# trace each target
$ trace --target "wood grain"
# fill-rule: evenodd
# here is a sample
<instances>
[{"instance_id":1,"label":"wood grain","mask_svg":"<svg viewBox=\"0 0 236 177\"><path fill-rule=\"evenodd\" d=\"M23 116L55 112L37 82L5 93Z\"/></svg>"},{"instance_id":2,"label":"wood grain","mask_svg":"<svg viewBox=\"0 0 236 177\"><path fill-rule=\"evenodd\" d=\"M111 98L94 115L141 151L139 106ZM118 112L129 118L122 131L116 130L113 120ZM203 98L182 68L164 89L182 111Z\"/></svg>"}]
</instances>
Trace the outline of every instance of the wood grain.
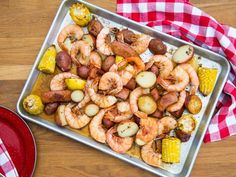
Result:
<instances>
[{"instance_id":1,"label":"wood grain","mask_svg":"<svg viewBox=\"0 0 236 177\"><path fill-rule=\"evenodd\" d=\"M49 1L47 0L1 0L0 3L0 88L0 104L15 110L16 102L30 70L49 28L51 23L60 4L60 0ZM114 176L128 177L132 176L139 177L154 177L154 175L84 145L57 134L39 126L29 123L36 139L38 156L37 165L34 177L59 177L63 176L70 177L80 176L87 177L116 177ZM200 176L219 177L233 177L236 165L236 153L235 149L236 141L236 136L234 136L222 141L208 144L203 144L201 148L192 172L191 176L202 177ZM236 27L236 1L228 0L223 1L219 0L192 0L191 2L213 16L222 23ZM116 5L116 0L89 0L89 2L98 5L111 11L115 11Z\"/></svg>"}]
</instances>

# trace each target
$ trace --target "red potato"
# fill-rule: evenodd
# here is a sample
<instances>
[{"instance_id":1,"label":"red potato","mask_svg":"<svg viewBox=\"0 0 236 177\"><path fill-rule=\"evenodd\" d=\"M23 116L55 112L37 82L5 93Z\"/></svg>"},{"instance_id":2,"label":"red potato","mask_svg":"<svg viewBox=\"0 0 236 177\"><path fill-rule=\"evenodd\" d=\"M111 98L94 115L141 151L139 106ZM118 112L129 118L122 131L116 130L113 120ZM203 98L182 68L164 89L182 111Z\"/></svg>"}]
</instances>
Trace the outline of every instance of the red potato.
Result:
<instances>
[{"instance_id":1,"label":"red potato","mask_svg":"<svg viewBox=\"0 0 236 177\"><path fill-rule=\"evenodd\" d=\"M155 55L164 55L166 53L167 49L166 45L163 43L161 39L155 38L157 39L152 39L149 44L149 46L148 46L150 51Z\"/></svg>"},{"instance_id":2,"label":"red potato","mask_svg":"<svg viewBox=\"0 0 236 177\"><path fill-rule=\"evenodd\" d=\"M89 67L82 65L83 66L78 66L77 69L77 75L81 78L86 80L88 78L90 70Z\"/></svg>"},{"instance_id":3,"label":"red potato","mask_svg":"<svg viewBox=\"0 0 236 177\"><path fill-rule=\"evenodd\" d=\"M159 93L157 89L158 88L153 88L151 91L151 95L156 102L160 97Z\"/></svg>"},{"instance_id":4,"label":"red potato","mask_svg":"<svg viewBox=\"0 0 236 177\"><path fill-rule=\"evenodd\" d=\"M65 105L60 105L57 109L54 119L56 124L59 126L66 126L67 124L67 122L65 116Z\"/></svg>"},{"instance_id":5,"label":"red potato","mask_svg":"<svg viewBox=\"0 0 236 177\"><path fill-rule=\"evenodd\" d=\"M103 124L105 127L105 128L109 129L115 125L115 123L110 120L106 118L103 119Z\"/></svg>"},{"instance_id":6,"label":"red potato","mask_svg":"<svg viewBox=\"0 0 236 177\"><path fill-rule=\"evenodd\" d=\"M56 59L56 63L59 68L64 72L69 71L71 68L72 64L72 60L70 56L71 55L66 54L68 53L64 51L61 51L57 54Z\"/></svg>"},{"instance_id":7,"label":"red potato","mask_svg":"<svg viewBox=\"0 0 236 177\"><path fill-rule=\"evenodd\" d=\"M167 107L177 102L178 101L178 97L176 93L177 92L170 92L164 95L159 99L157 103L157 107L160 111L164 111Z\"/></svg>"},{"instance_id":8,"label":"red potato","mask_svg":"<svg viewBox=\"0 0 236 177\"><path fill-rule=\"evenodd\" d=\"M51 115L56 112L57 109L59 105L59 103L49 103L45 106L44 110L46 114Z\"/></svg>"},{"instance_id":9,"label":"red potato","mask_svg":"<svg viewBox=\"0 0 236 177\"><path fill-rule=\"evenodd\" d=\"M69 90L61 90L59 91L49 91L42 93L41 100L42 98L43 103L47 103L62 102L66 102L71 101L71 93L73 93Z\"/></svg>"},{"instance_id":10,"label":"red potato","mask_svg":"<svg viewBox=\"0 0 236 177\"><path fill-rule=\"evenodd\" d=\"M123 88L120 92L115 95L116 97L122 99L122 100L126 100L129 96L130 92L130 90L126 88Z\"/></svg>"},{"instance_id":11,"label":"red potato","mask_svg":"<svg viewBox=\"0 0 236 177\"><path fill-rule=\"evenodd\" d=\"M130 44L136 41L138 37L137 36L133 31L126 29L124 29L116 33L116 37L117 41L122 42L124 42Z\"/></svg>"},{"instance_id":12,"label":"red potato","mask_svg":"<svg viewBox=\"0 0 236 177\"><path fill-rule=\"evenodd\" d=\"M114 42L111 42L111 48L114 54L117 55L121 56L125 58L139 56L135 50L131 48L128 44L116 41L112 41Z\"/></svg>"},{"instance_id":13,"label":"red potato","mask_svg":"<svg viewBox=\"0 0 236 177\"><path fill-rule=\"evenodd\" d=\"M194 54L194 48L192 46L188 45L184 45L180 47L175 51L175 53L173 55L172 60L176 63L182 63L186 62L192 58Z\"/></svg>"},{"instance_id":14,"label":"red potato","mask_svg":"<svg viewBox=\"0 0 236 177\"><path fill-rule=\"evenodd\" d=\"M179 129L176 129L175 131L177 138L178 138L182 141L180 142L186 142L190 139L191 135L191 133L189 134L184 132Z\"/></svg>"},{"instance_id":15,"label":"red potato","mask_svg":"<svg viewBox=\"0 0 236 177\"><path fill-rule=\"evenodd\" d=\"M136 86L136 82L134 78L130 79L130 81L124 86L127 88L131 90L134 90Z\"/></svg>"}]
</instances>

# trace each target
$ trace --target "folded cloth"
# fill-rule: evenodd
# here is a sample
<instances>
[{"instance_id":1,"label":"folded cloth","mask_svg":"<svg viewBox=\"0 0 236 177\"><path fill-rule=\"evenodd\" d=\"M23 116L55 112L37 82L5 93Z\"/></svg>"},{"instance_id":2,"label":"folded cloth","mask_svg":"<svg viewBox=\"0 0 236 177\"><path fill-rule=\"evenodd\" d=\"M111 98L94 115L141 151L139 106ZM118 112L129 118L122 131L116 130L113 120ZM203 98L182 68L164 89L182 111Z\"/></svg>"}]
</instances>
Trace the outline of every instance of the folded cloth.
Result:
<instances>
[{"instance_id":1,"label":"folded cloth","mask_svg":"<svg viewBox=\"0 0 236 177\"><path fill-rule=\"evenodd\" d=\"M190 4L188 0L117 0L117 13L121 15L161 31L208 49L225 56L232 66L230 73L221 95L217 104L216 113L213 117L206 133L204 140L204 142L209 142L218 141L229 136L236 134L236 29L219 23L215 19L199 9Z\"/></svg>"},{"instance_id":2,"label":"folded cloth","mask_svg":"<svg viewBox=\"0 0 236 177\"><path fill-rule=\"evenodd\" d=\"M0 137L0 166L1 174L2 172L5 177L19 177L18 173L11 158L2 141Z\"/></svg>"}]
</instances>

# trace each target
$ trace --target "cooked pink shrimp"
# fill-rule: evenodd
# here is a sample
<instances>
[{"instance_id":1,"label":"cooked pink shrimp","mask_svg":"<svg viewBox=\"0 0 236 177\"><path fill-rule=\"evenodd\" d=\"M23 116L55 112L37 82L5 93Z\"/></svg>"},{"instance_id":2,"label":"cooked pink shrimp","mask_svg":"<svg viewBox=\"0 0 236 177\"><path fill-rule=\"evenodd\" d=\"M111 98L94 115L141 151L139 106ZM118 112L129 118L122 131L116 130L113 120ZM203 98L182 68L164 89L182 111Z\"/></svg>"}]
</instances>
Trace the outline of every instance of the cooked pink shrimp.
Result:
<instances>
[{"instance_id":1,"label":"cooked pink shrimp","mask_svg":"<svg viewBox=\"0 0 236 177\"><path fill-rule=\"evenodd\" d=\"M88 65L92 49L91 48L89 44L84 41L80 40L81 41L75 41L77 42L73 43L70 54L73 62L76 64ZM78 53L80 52L80 54L78 57Z\"/></svg>"},{"instance_id":2,"label":"cooked pink shrimp","mask_svg":"<svg viewBox=\"0 0 236 177\"><path fill-rule=\"evenodd\" d=\"M177 122L173 117L167 116L162 118L158 121L158 124L159 128L158 135L162 134L167 133L176 128L177 126Z\"/></svg>"},{"instance_id":3,"label":"cooked pink shrimp","mask_svg":"<svg viewBox=\"0 0 236 177\"><path fill-rule=\"evenodd\" d=\"M50 89L53 91L60 90L64 90L66 88L65 79L72 78L78 78L78 76L73 74L69 72L62 72L64 73L60 73L54 76L52 79L50 83Z\"/></svg>"},{"instance_id":4,"label":"cooked pink shrimp","mask_svg":"<svg viewBox=\"0 0 236 177\"><path fill-rule=\"evenodd\" d=\"M162 156L161 153L157 152L155 152L152 146L153 143L156 143L152 140L141 148L141 156L144 162L148 164L156 167L160 167L162 163L162 158L161 160Z\"/></svg>"},{"instance_id":5,"label":"cooked pink shrimp","mask_svg":"<svg viewBox=\"0 0 236 177\"><path fill-rule=\"evenodd\" d=\"M92 51L89 58L90 65L92 65L92 66L97 68L100 69L101 69L102 63L101 57L97 52L93 51Z\"/></svg>"},{"instance_id":6,"label":"cooked pink shrimp","mask_svg":"<svg viewBox=\"0 0 236 177\"><path fill-rule=\"evenodd\" d=\"M136 135L136 140L135 140L137 144L142 146L143 145L154 139L158 134L159 130L159 125L157 121L157 119L151 118L149 117L145 119L140 119L140 128Z\"/></svg>"},{"instance_id":7,"label":"cooked pink shrimp","mask_svg":"<svg viewBox=\"0 0 236 177\"><path fill-rule=\"evenodd\" d=\"M106 38L109 34L111 30L109 29L111 28L104 27L100 32L97 37L96 44L96 46L99 52L105 55L113 55L112 48L111 50L110 43L109 45L106 41Z\"/></svg>"},{"instance_id":8,"label":"cooked pink shrimp","mask_svg":"<svg viewBox=\"0 0 236 177\"><path fill-rule=\"evenodd\" d=\"M88 93L92 101L100 107L103 108L107 108L113 105L117 102L117 98L114 96L109 95L107 96L97 93L98 84L99 80L99 78L95 78L97 79L94 79L90 86L89 86L87 90L88 90Z\"/></svg>"},{"instance_id":9,"label":"cooked pink shrimp","mask_svg":"<svg viewBox=\"0 0 236 177\"><path fill-rule=\"evenodd\" d=\"M113 72L105 72L107 73L103 74L100 80L99 85L99 89L105 91L106 91L106 93L114 95L120 92L123 88L123 84L121 78L117 73Z\"/></svg>"},{"instance_id":10,"label":"cooked pink shrimp","mask_svg":"<svg viewBox=\"0 0 236 177\"><path fill-rule=\"evenodd\" d=\"M102 125L102 121L104 116L107 111L113 108L114 107L110 107L110 108L100 110L96 116L94 116L89 125L89 128L90 134L95 140L99 142L104 143L106 142L106 131L103 127Z\"/></svg>"},{"instance_id":11,"label":"cooked pink shrimp","mask_svg":"<svg viewBox=\"0 0 236 177\"><path fill-rule=\"evenodd\" d=\"M118 66L117 64L113 64L109 70L111 72L115 72L119 74L121 78L123 85L126 85L132 78L136 73L135 67L132 65L128 64L127 67L126 67L122 70L118 71Z\"/></svg>"},{"instance_id":12,"label":"cooked pink shrimp","mask_svg":"<svg viewBox=\"0 0 236 177\"><path fill-rule=\"evenodd\" d=\"M76 40L80 40L82 37L84 33L81 27L77 25L73 24L72 25L68 25L62 29L59 35L58 36L57 41L59 46L62 50L67 51L70 55L70 47L68 46L64 43L68 37L71 41L71 43L75 42Z\"/></svg>"},{"instance_id":13,"label":"cooked pink shrimp","mask_svg":"<svg viewBox=\"0 0 236 177\"><path fill-rule=\"evenodd\" d=\"M117 106L117 111L114 115L114 111L108 111L106 115L104 116L114 122L120 122L126 120L130 120L128 119L132 118L133 114L130 109L130 106L128 102L124 101L125 102L118 102L116 106Z\"/></svg>"},{"instance_id":14,"label":"cooked pink shrimp","mask_svg":"<svg viewBox=\"0 0 236 177\"><path fill-rule=\"evenodd\" d=\"M138 106L137 104L138 98L142 95L150 93L150 89L144 89L140 87L138 87L134 89L130 94L129 101L131 109L131 110L137 117L142 118L147 118L147 114L138 110Z\"/></svg>"},{"instance_id":15,"label":"cooked pink shrimp","mask_svg":"<svg viewBox=\"0 0 236 177\"><path fill-rule=\"evenodd\" d=\"M117 132L117 128L115 127L113 127L109 129L106 133L106 141L107 143L115 152L122 153L122 154L126 152L132 147L134 139L133 137L120 137L113 135Z\"/></svg>"},{"instance_id":16,"label":"cooked pink shrimp","mask_svg":"<svg viewBox=\"0 0 236 177\"><path fill-rule=\"evenodd\" d=\"M197 92L199 85L199 81L198 76L194 68L189 64L180 64L179 66L187 72L189 76L191 85L190 92L190 94L195 94Z\"/></svg>"},{"instance_id":17,"label":"cooked pink shrimp","mask_svg":"<svg viewBox=\"0 0 236 177\"><path fill-rule=\"evenodd\" d=\"M189 77L186 71L184 71L181 67L177 66L170 74L171 75L167 77L171 79L171 80L174 79L176 83L172 84L169 82L168 82L162 78L160 77L157 78L157 83L159 83L163 88L169 92L173 91L177 91L179 92L185 89L189 82Z\"/></svg>"},{"instance_id":18,"label":"cooked pink shrimp","mask_svg":"<svg viewBox=\"0 0 236 177\"><path fill-rule=\"evenodd\" d=\"M183 107L186 97L186 91L184 90L182 91L181 91L177 102L173 104L168 107L167 106L167 111L172 112L178 111L179 110Z\"/></svg>"},{"instance_id":19,"label":"cooked pink shrimp","mask_svg":"<svg viewBox=\"0 0 236 177\"><path fill-rule=\"evenodd\" d=\"M138 54L142 54L144 52L148 49L149 41L150 43L151 37L148 35L143 34L139 35L139 36L136 41L131 44L131 48L133 48Z\"/></svg>"},{"instance_id":20,"label":"cooked pink shrimp","mask_svg":"<svg viewBox=\"0 0 236 177\"><path fill-rule=\"evenodd\" d=\"M77 113L79 112L74 113L72 110L72 109L74 106L74 104L69 103L65 108L65 117L68 124L71 128L78 129L82 128L88 124L90 122L91 118L90 118L85 114Z\"/></svg>"},{"instance_id":21,"label":"cooked pink shrimp","mask_svg":"<svg viewBox=\"0 0 236 177\"><path fill-rule=\"evenodd\" d=\"M153 63L154 64L158 67L159 71L159 76L164 79L167 78L173 69L173 65L172 61L167 58L166 56L162 55L154 55L149 61L146 65L145 68L145 70L147 70L152 67Z\"/></svg>"}]
</instances>

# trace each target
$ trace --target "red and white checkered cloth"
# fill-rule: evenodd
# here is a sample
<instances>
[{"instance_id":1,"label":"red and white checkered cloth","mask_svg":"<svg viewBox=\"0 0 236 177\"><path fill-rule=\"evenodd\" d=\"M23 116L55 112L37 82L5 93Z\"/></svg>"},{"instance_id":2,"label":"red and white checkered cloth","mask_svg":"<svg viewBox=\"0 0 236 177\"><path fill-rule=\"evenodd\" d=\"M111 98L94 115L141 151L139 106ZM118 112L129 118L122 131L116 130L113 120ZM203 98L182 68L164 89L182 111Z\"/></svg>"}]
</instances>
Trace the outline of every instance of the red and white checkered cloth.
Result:
<instances>
[{"instance_id":1,"label":"red and white checkered cloth","mask_svg":"<svg viewBox=\"0 0 236 177\"><path fill-rule=\"evenodd\" d=\"M190 4L188 0L117 0L117 13L121 15L166 33L193 43L223 55L230 61L232 68L229 76L217 105L217 112L212 119L204 139L204 142L208 142L217 141L232 135L236 134L236 57L236 29L219 23L215 19L199 9Z\"/></svg>"},{"instance_id":2,"label":"red and white checkered cloth","mask_svg":"<svg viewBox=\"0 0 236 177\"><path fill-rule=\"evenodd\" d=\"M11 158L4 145L1 139L0 140L0 172L6 177L19 177L18 173Z\"/></svg>"}]
</instances>

